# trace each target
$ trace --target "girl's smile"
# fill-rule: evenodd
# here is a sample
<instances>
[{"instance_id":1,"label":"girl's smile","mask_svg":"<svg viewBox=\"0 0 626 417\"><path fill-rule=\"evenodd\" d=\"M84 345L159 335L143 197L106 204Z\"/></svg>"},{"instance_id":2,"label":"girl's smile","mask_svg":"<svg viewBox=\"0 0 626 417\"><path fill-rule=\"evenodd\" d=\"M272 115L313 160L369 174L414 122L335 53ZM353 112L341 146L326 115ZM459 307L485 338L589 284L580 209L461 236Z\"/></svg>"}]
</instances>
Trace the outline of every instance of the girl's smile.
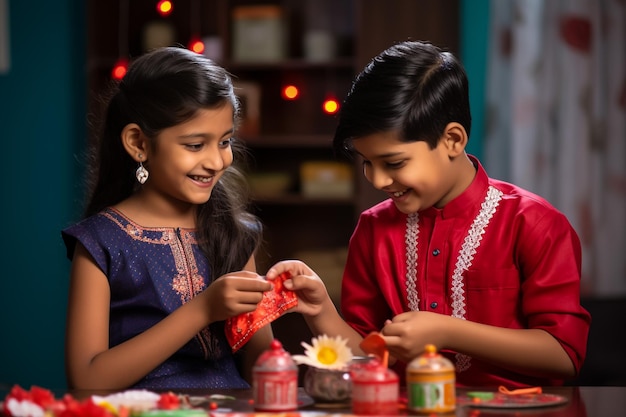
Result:
<instances>
[{"instance_id":1,"label":"girl's smile","mask_svg":"<svg viewBox=\"0 0 626 417\"><path fill-rule=\"evenodd\" d=\"M150 179L144 186L146 190L174 202L193 205L202 204L209 200L212 191L217 182L233 161L231 142L234 128L233 123L233 108L228 105L215 109L200 109L193 118L182 124L163 130L155 142L154 150L148 156Z\"/></svg>"},{"instance_id":2,"label":"girl's smile","mask_svg":"<svg viewBox=\"0 0 626 417\"><path fill-rule=\"evenodd\" d=\"M210 177L204 176L190 175L189 177L194 181L200 183L199 185L203 186L212 185L213 180L215 176L208 176Z\"/></svg>"}]
</instances>

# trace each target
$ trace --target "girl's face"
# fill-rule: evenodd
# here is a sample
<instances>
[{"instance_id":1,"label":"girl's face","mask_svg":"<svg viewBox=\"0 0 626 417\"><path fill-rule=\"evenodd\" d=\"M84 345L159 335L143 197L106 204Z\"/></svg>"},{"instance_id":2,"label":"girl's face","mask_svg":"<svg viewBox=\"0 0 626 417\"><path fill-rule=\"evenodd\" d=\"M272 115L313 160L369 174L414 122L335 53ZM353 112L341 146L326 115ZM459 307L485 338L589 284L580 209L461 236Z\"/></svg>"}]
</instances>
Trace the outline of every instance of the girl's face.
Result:
<instances>
[{"instance_id":1,"label":"girl's face","mask_svg":"<svg viewBox=\"0 0 626 417\"><path fill-rule=\"evenodd\" d=\"M233 161L231 142L234 130L232 106L227 105L216 109L202 109L191 119L181 124L163 130L156 139L154 147L150 153L146 167L149 171L149 178L144 187L145 191L152 190L166 199L194 205L202 204L208 201L214 186Z\"/></svg>"},{"instance_id":2,"label":"girl's face","mask_svg":"<svg viewBox=\"0 0 626 417\"><path fill-rule=\"evenodd\" d=\"M454 169L451 163L446 142L441 139L435 149L430 149L427 143L423 141L411 142L401 142L396 131L373 134L353 140L354 149L363 158L363 171L366 178L375 188L386 192L401 212L408 214L434 206L439 208L443 206L458 194L455 188Z\"/></svg>"}]
</instances>

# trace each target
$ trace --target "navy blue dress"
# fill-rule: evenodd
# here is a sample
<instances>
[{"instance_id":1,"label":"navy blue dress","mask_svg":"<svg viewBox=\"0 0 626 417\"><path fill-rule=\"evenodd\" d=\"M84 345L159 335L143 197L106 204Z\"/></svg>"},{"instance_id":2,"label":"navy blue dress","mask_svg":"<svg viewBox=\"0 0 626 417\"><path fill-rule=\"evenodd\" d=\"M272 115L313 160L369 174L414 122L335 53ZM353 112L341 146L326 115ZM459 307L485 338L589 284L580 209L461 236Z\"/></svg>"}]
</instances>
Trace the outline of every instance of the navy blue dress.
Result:
<instances>
[{"instance_id":1,"label":"navy blue dress","mask_svg":"<svg viewBox=\"0 0 626 417\"><path fill-rule=\"evenodd\" d=\"M147 228L139 226L115 209L107 209L63 230L62 236L66 246L68 259L72 259L77 239L85 247L108 278L111 294L109 343L111 347L119 344L150 328L207 287L209 266L196 241L194 230L179 228ZM162 389L203 388L249 388L247 382L240 376L230 347L224 334L224 322L216 322L204 329L172 356L136 384L133 388Z\"/></svg>"}]
</instances>

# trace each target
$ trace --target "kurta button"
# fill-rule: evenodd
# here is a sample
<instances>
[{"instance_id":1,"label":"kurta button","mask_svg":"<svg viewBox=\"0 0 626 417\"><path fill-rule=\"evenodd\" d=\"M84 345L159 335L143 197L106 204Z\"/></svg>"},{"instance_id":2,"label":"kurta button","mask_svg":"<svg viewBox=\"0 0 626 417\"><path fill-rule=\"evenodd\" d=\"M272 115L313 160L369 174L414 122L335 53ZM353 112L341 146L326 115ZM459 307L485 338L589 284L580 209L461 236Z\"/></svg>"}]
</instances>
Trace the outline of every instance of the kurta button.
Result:
<instances>
[{"instance_id":1,"label":"kurta button","mask_svg":"<svg viewBox=\"0 0 626 417\"><path fill-rule=\"evenodd\" d=\"M436 302L432 302L430 305L431 309L435 309L438 305L438 303Z\"/></svg>"},{"instance_id":2,"label":"kurta button","mask_svg":"<svg viewBox=\"0 0 626 417\"><path fill-rule=\"evenodd\" d=\"M434 256L438 256L440 254L440 250L439 249L435 249L435 251L434 249L432 253L433 255Z\"/></svg>"}]
</instances>

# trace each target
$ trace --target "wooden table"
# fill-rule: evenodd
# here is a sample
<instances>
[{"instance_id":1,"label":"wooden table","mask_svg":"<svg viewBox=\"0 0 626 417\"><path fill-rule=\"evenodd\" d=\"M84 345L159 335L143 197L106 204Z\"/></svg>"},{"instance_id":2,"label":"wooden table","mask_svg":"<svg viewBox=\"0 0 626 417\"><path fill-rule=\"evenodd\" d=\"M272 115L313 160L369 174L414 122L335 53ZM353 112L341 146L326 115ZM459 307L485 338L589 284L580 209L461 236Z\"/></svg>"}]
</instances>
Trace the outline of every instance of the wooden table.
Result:
<instances>
[{"instance_id":1,"label":"wooden table","mask_svg":"<svg viewBox=\"0 0 626 417\"><path fill-rule=\"evenodd\" d=\"M599 386L601 387L553 387L545 388L543 392L561 395L567 398L567 402L561 405L523 409L518 408L504 409L483 408L468 406L459 406L452 416L461 417L607 417L619 417L626 416L626 387L621 387ZM210 414L217 417L230 413L254 413L250 390L221 390L217 391L195 390L188 390L184 392L175 392L179 394L184 394L197 401L212 394L221 394L231 396L235 398L218 401L219 408ZM351 414L350 404L333 408L316 406L304 392L300 390L299 397L300 408L297 413L304 417ZM82 391L71 393L77 398L81 399L93 394L106 395L106 392L92 392ZM457 389L457 398L469 390ZM406 415L410 413L400 411L398 415ZM208 407L208 400L203 406ZM483 387L478 391L486 391Z\"/></svg>"},{"instance_id":2,"label":"wooden table","mask_svg":"<svg viewBox=\"0 0 626 417\"><path fill-rule=\"evenodd\" d=\"M539 417L617 417L626 416L626 387L552 387L543 389L543 392L557 394L567 398L567 403L562 405L523 409L490 409L465 406L457 407L455 415L459 417L522 417L526 416ZM299 409L303 417L319 413L334 414L351 414L349 404L342 408L330 408L308 405L306 394L300 393L304 406ZM253 412L249 391L240 391L233 394L239 400L231 401L233 411ZM226 410L229 405L228 400L222 404L222 409L217 411ZM458 396L469 390L457 389ZM400 415L408 415L405 411ZM486 391L482 387L480 391Z\"/></svg>"}]
</instances>

